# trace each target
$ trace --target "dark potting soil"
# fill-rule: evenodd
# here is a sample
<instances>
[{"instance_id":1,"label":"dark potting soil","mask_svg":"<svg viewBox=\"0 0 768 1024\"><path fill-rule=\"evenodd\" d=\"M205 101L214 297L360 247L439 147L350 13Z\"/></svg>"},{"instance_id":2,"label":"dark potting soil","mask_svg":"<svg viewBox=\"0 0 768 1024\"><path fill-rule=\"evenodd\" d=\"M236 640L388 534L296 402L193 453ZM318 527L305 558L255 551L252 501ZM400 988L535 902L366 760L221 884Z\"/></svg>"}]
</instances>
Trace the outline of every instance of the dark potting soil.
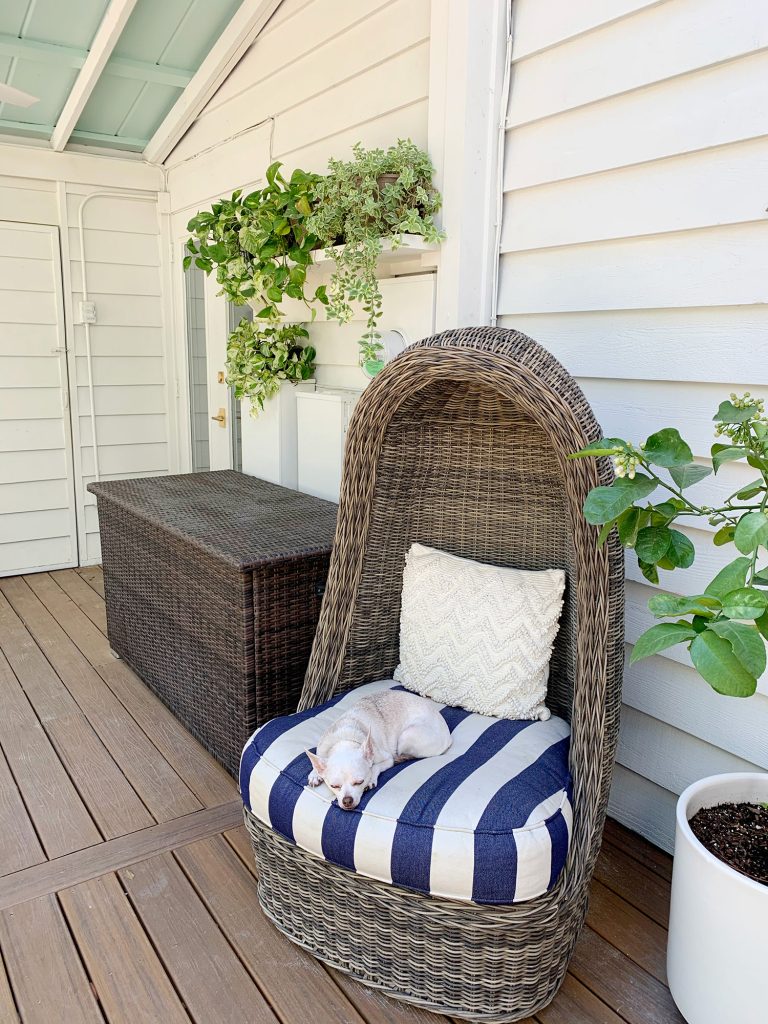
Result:
<instances>
[{"instance_id":1,"label":"dark potting soil","mask_svg":"<svg viewBox=\"0 0 768 1024\"><path fill-rule=\"evenodd\" d=\"M754 880L768 886L768 806L760 804L738 803L724 803L716 806L699 810L689 821L693 833L709 852L730 866Z\"/></svg>"}]
</instances>

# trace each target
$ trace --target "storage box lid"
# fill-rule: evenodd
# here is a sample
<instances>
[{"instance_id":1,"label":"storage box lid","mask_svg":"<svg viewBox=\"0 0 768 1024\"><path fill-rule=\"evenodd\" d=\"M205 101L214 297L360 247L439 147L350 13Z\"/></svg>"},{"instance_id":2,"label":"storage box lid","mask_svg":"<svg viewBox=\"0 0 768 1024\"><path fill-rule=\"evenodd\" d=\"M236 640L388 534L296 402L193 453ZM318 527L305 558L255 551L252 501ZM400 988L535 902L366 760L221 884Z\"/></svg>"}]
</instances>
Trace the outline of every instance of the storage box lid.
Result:
<instances>
[{"instance_id":1,"label":"storage box lid","mask_svg":"<svg viewBox=\"0 0 768 1024\"><path fill-rule=\"evenodd\" d=\"M242 570L271 561L330 551L335 533L337 507L334 503L233 471L225 471L151 477L92 483L87 488L101 501L111 502L131 514L167 531Z\"/></svg>"}]
</instances>

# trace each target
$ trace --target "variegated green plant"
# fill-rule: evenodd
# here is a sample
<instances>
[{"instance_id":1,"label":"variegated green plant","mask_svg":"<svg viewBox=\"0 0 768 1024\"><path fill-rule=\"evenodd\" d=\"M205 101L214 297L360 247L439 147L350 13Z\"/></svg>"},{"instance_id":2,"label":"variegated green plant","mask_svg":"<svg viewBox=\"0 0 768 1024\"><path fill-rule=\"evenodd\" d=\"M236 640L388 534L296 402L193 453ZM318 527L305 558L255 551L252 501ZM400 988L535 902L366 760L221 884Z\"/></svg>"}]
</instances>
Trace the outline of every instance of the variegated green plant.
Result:
<instances>
[{"instance_id":1,"label":"variegated green plant","mask_svg":"<svg viewBox=\"0 0 768 1024\"><path fill-rule=\"evenodd\" d=\"M612 485L592 488L583 506L586 521L601 527L598 543L602 545L614 528L623 546L634 550L643 576L654 584L659 582L659 571L692 566L696 552L691 540L673 524L701 519L718 528L712 539L716 546L734 545L739 554L712 579L703 593L690 596L657 594L647 604L654 617L670 620L651 627L637 639L630 658L633 662L678 644L686 644L697 672L719 693L742 697L751 696L766 666L765 642L768 637L768 564L763 564L768 546L768 425L763 402L747 393L722 402L714 418L718 440L711 448L712 467L694 461L691 449L675 428L663 428L638 446L619 438L606 438L575 453L571 457L612 456L617 474ZM695 503L687 492L726 462L744 460L760 474L753 482L737 490L716 507ZM663 501L649 500L663 491Z\"/></svg>"}]
</instances>

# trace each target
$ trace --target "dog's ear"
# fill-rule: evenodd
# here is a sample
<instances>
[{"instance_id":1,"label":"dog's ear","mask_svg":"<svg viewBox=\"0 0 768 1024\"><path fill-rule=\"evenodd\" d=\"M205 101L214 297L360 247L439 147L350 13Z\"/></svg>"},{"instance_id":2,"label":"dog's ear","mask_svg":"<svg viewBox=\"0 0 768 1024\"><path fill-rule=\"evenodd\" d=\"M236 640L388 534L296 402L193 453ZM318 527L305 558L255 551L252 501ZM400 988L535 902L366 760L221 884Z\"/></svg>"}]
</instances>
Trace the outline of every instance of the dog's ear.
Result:
<instances>
[{"instance_id":1,"label":"dog's ear","mask_svg":"<svg viewBox=\"0 0 768 1024\"><path fill-rule=\"evenodd\" d=\"M375 758L371 732L369 731L365 740L361 747L361 752L363 757L372 764L373 764Z\"/></svg>"},{"instance_id":2,"label":"dog's ear","mask_svg":"<svg viewBox=\"0 0 768 1024\"><path fill-rule=\"evenodd\" d=\"M307 749L305 752L310 760L313 767L318 774L322 776L325 772L327 767L327 762Z\"/></svg>"}]
</instances>

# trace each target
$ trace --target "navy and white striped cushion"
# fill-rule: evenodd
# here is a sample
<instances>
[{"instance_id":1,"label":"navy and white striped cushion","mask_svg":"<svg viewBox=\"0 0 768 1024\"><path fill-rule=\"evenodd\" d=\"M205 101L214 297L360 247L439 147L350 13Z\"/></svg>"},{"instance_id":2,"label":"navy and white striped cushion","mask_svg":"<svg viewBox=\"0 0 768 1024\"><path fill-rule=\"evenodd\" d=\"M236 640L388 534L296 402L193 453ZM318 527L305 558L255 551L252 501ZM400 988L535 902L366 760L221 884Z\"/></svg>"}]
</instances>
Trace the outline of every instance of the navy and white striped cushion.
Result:
<instances>
[{"instance_id":1,"label":"navy and white striped cushion","mask_svg":"<svg viewBox=\"0 0 768 1024\"><path fill-rule=\"evenodd\" d=\"M555 716L545 722L496 719L437 704L452 733L453 743L445 755L398 764L381 775L376 788L365 794L355 811L342 811L326 787L309 788L306 783L311 766L304 749L313 750L326 728L363 695L387 688L403 689L390 680L370 683L310 710L271 721L255 732L243 751L240 773L241 794L250 812L289 841L319 857L363 875L425 893L482 904L511 904L536 897L554 886L566 860L572 822L568 765L569 725Z\"/></svg>"}]
</instances>

